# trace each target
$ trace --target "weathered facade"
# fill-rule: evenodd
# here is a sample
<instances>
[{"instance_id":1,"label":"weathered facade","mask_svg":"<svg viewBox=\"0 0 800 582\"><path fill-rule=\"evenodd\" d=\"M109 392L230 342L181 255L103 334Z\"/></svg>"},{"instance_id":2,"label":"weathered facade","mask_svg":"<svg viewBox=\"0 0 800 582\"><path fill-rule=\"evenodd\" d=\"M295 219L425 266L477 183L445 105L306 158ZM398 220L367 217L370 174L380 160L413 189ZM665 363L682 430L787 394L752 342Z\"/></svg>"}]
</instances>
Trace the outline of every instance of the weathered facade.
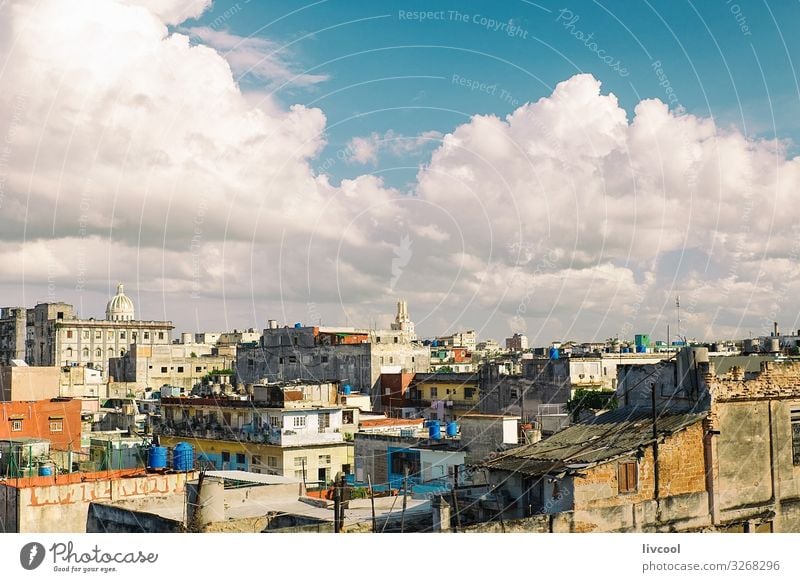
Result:
<instances>
[{"instance_id":1,"label":"weathered facade","mask_svg":"<svg viewBox=\"0 0 800 582\"><path fill-rule=\"evenodd\" d=\"M573 426L537 444L521 447L485 463L495 483L493 505L487 506L480 520L532 518L531 527L539 527L538 515L550 515L546 531L800 531L800 363L765 361L757 373L747 373L737 366L719 376L705 348L687 348L670 361L621 369L617 397L623 408Z\"/></svg>"}]
</instances>

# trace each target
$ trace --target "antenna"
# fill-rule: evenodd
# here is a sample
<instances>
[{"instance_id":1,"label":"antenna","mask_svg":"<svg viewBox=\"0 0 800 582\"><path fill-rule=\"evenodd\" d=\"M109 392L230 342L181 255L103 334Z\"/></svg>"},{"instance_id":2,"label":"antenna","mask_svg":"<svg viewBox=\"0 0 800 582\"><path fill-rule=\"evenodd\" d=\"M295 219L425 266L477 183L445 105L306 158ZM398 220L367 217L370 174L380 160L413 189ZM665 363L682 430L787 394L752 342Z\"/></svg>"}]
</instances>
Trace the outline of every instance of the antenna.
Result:
<instances>
[{"instance_id":1,"label":"antenna","mask_svg":"<svg viewBox=\"0 0 800 582\"><path fill-rule=\"evenodd\" d=\"M681 329L680 306L680 297L676 293L675 304L677 312L677 334L680 339L680 333Z\"/></svg>"}]
</instances>

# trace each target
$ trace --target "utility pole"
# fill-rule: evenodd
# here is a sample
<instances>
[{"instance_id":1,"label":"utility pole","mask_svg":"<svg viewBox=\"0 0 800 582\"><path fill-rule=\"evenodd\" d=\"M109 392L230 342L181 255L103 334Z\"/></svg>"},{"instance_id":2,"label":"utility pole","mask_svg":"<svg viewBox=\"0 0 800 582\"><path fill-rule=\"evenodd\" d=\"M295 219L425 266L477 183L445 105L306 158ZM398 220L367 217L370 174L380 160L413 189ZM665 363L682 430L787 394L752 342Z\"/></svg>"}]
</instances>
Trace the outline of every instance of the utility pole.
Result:
<instances>
[{"instance_id":1,"label":"utility pole","mask_svg":"<svg viewBox=\"0 0 800 582\"><path fill-rule=\"evenodd\" d=\"M408 475L408 466L407 463L404 467L403 488L403 498L401 516L401 533L405 532L404 531L404 522L405 514L407 503L407 497Z\"/></svg>"},{"instance_id":2,"label":"utility pole","mask_svg":"<svg viewBox=\"0 0 800 582\"><path fill-rule=\"evenodd\" d=\"M371 503L372 521L372 528L373 534L377 532L376 520L374 498L374 493L371 480L371 475L368 474L368 482L370 498Z\"/></svg>"},{"instance_id":3,"label":"utility pole","mask_svg":"<svg viewBox=\"0 0 800 582\"><path fill-rule=\"evenodd\" d=\"M342 494L338 478L334 482L334 533L340 533L341 531L340 521L341 503L341 498Z\"/></svg>"},{"instance_id":4,"label":"utility pole","mask_svg":"<svg viewBox=\"0 0 800 582\"><path fill-rule=\"evenodd\" d=\"M654 497L658 502L659 496L659 471L658 448L658 435L657 422L656 399L655 389L656 383L655 381L651 383L652 426L653 446L654 478Z\"/></svg>"},{"instance_id":5,"label":"utility pole","mask_svg":"<svg viewBox=\"0 0 800 582\"><path fill-rule=\"evenodd\" d=\"M458 477L458 465L454 465L454 479L452 492L452 496L455 514L456 514L456 533L461 529L461 521L457 495Z\"/></svg>"}]
</instances>

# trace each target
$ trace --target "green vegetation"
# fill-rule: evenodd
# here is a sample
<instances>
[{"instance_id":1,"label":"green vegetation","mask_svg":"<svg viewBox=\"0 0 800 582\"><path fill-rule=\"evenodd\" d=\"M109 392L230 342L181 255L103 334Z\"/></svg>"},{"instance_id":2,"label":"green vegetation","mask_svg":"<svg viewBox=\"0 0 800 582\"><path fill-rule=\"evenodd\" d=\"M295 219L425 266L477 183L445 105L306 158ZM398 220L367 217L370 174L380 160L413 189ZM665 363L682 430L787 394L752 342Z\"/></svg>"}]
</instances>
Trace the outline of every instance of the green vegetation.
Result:
<instances>
[{"instance_id":1,"label":"green vegetation","mask_svg":"<svg viewBox=\"0 0 800 582\"><path fill-rule=\"evenodd\" d=\"M581 411L586 410L596 411L605 410L613 410L617 408L618 404L615 396L615 392L611 391L599 391L595 390L577 389L572 399L567 402L567 409L573 422L577 421Z\"/></svg>"}]
</instances>

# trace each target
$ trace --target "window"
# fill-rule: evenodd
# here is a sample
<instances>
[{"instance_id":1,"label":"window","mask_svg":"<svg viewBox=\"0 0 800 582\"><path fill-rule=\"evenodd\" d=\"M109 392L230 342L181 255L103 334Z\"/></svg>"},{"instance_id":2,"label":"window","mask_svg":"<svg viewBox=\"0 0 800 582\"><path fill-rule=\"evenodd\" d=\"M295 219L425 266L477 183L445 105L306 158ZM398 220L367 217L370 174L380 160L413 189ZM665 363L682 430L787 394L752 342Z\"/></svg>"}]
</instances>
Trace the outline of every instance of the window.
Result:
<instances>
[{"instance_id":1,"label":"window","mask_svg":"<svg viewBox=\"0 0 800 582\"><path fill-rule=\"evenodd\" d=\"M322 357L321 355L321 363L328 363L328 357L327 355L323 355Z\"/></svg>"},{"instance_id":2,"label":"window","mask_svg":"<svg viewBox=\"0 0 800 582\"><path fill-rule=\"evenodd\" d=\"M475 389L470 387L465 387L464 390L464 395L465 399L471 399L474 397Z\"/></svg>"},{"instance_id":3,"label":"window","mask_svg":"<svg viewBox=\"0 0 800 582\"><path fill-rule=\"evenodd\" d=\"M298 339L299 338L295 337L293 339L293 345L297 346L298 344Z\"/></svg>"},{"instance_id":4,"label":"window","mask_svg":"<svg viewBox=\"0 0 800 582\"><path fill-rule=\"evenodd\" d=\"M299 456L294 458L294 467L296 468L300 467L301 468L307 465L307 458L304 456Z\"/></svg>"},{"instance_id":5,"label":"window","mask_svg":"<svg viewBox=\"0 0 800 582\"><path fill-rule=\"evenodd\" d=\"M511 389L509 392L509 398L512 399L517 399L518 397L518 393L516 389Z\"/></svg>"},{"instance_id":6,"label":"window","mask_svg":"<svg viewBox=\"0 0 800 582\"><path fill-rule=\"evenodd\" d=\"M279 364L284 364L284 359L285 358L281 357L279 359Z\"/></svg>"},{"instance_id":7,"label":"window","mask_svg":"<svg viewBox=\"0 0 800 582\"><path fill-rule=\"evenodd\" d=\"M179 373L183 373L184 371L184 367L182 366L178 366L177 368L177 372Z\"/></svg>"},{"instance_id":8,"label":"window","mask_svg":"<svg viewBox=\"0 0 800 582\"><path fill-rule=\"evenodd\" d=\"M110 330L107 333L107 339L109 340L113 340L114 338L114 332Z\"/></svg>"},{"instance_id":9,"label":"window","mask_svg":"<svg viewBox=\"0 0 800 582\"><path fill-rule=\"evenodd\" d=\"M82 353L82 355L84 359L88 359L89 357L89 349L87 348L83 348Z\"/></svg>"},{"instance_id":10,"label":"window","mask_svg":"<svg viewBox=\"0 0 800 582\"><path fill-rule=\"evenodd\" d=\"M102 350L99 348L98 347L95 351L95 357L98 358L102 358Z\"/></svg>"},{"instance_id":11,"label":"window","mask_svg":"<svg viewBox=\"0 0 800 582\"><path fill-rule=\"evenodd\" d=\"M278 415L270 415L269 418L269 425L273 428L281 428L281 423L280 416Z\"/></svg>"},{"instance_id":12,"label":"window","mask_svg":"<svg viewBox=\"0 0 800 582\"><path fill-rule=\"evenodd\" d=\"M638 486L638 480L637 461L628 461L619 463L618 468L618 475L619 493L631 493L636 491Z\"/></svg>"},{"instance_id":13,"label":"window","mask_svg":"<svg viewBox=\"0 0 800 582\"><path fill-rule=\"evenodd\" d=\"M261 456L259 455L253 455L251 458L251 464L254 465L261 465Z\"/></svg>"},{"instance_id":14,"label":"window","mask_svg":"<svg viewBox=\"0 0 800 582\"><path fill-rule=\"evenodd\" d=\"M63 420L59 419L51 419L49 422L49 428L50 432L63 432Z\"/></svg>"},{"instance_id":15,"label":"window","mask_svg":"<svg viewBox=\"0 0 800 582\"><path fill-rule=\"evenodd\" d=\"M342 413L342 420L343 424L353 424L354 422L354 412L351 410L344 410Z\"/></svg>"},{"instance_id":16,"label":"window","mask_svg":"<svg viewBox=\"0 0 800 582\"><path fill-rule=\"evenodd\" d=\"M393 364L393 356L390 356L389 359L389 363L392 364Z\"/></svg>"},{"instance_id":17,"label":"window","mask_svg":"<svg viewBox=\"0 0 800 582\"><path fill-rule=\"evenodd\" d=\"M790 410L790 415L792 435L792 447L793 465L800 466L800 408Z\"/></svg>"},{"instance_id":18,"label":"window","mask_svg":"<svg viewBox=\"0 0 800 582\"><path fill-rule=\"evenodd\" d=\"M296 363L297 359L296 356L290 356L289 359L289 363L294 364L292 363Z\"/></svg>"},{"instance_id":19,"label":"window","mask_svg":"<svg viewBox=\"0 0 800 582\"><path fill-rule=\"evenodd\" d=\"M73 351L71 347L69 348L67 348L65 352L65 356L69 359L73 357Z\"/></svg>"},{"instance_id":20,"label":"window","mask_svg":"<svg viewBox=\"0 0 800 582\"><path fill-rule=\"evenodd\" d=\"M430 392L431 398L437 398L438 396L438 387L431 387Z\"/></svg>"},{"instance_id":21,"label":"window","mask_svg":"<svg viewBox=\"0 0 800 582\"><path fill-rule=\"evenodd\" d=\"M304 416L294 416L293 419L293 427L297 428L301 428L306 426L306 417Z\"/></svg>"},{"instance_id":22,"label":"window","mask_svg":"<svg viewBox=\"0 0 800 582\"><path fill-rule=\"evenodd\" d=\"M222 461L223 463L227 463L230 462L230 452L226 451L222 451L221 455Z\"/></svg>"},{"instance_id":23,"label":"window","mask_svg":"<svg viewBox=\"0 0 800 582\"><path fill-rule=\"evenodd\" d=\"M82 335L83 339L86 340L90 339L90 337L89 330L83 330Z\"/></svg>"},{"instance_id":24,"label":"window","mask_svg":"<svg viewBox=\"0 0 800 582\"><path fill-rule=\"evenodd\" d=\"M95 330L95 339L102 339L102 331L100 330Z\"/></svg>"},{"instance_id":25,"label":"window","mask_svg":"<svg viewBox=\"0 0 800 582\"><path fill-rule=\"evenodd\" d=\"M70 339L73 338L73 330L66 330L66 338Z\"/></svg>"},{"instance_id":26,"label":"window","mask_svg":"<svg viewBox=\"0 0 800 582\"><path fill-rule=\"evenodd\" d=\"M113 348L108 348L107 352L108 358L112 358L114 357L114 353Z\"/></svg>"},{"instance_id":27,"label":"window","mask_svg":"<svg viewBox=\"0 0 800 582\"><path fill-rule=\"evenodd\" d=\"M278 465L277 461L277 457L272 456L268 456L267 459L267 466L269 467L276 468Z\"/></svg>"},{"instance_id":28,"label":"window","mask_svg":"<svg viewBox=\"0 0 800 582\"><path fill-rule=\"evenodd\" d=\"M201 373L201 368L202 367L198 366L194 368L196 373Z\"/></svg>"},{"instance_id":29,"label":"window","mask_svg":"<svg viewBox=\"0 0 800 582\"><path fill-rule=\"evenodd\" d=\"M236 458L237 465L238 464L246 464L246 457L244 453L237 453Z\"/></svg>"},{"instance_id":30,"label":"window","mask_svg":"<svg viewBox=\"0 0 800 582\"><path fill-rule=\"evenodd\" d=\"M126 333L125 331L121 331L119 335L122 340L126 339Z\"/></svg>"},{"instance_id":31,"label":"window","mask_svg":"<svg viewBox=\"0 0 800 582\"><path fill-rule=\"evenodd\" d=\"M296 470L294 473L295 480L296 479L304 479L305 475L303 470Z\"/></svg>"},{"instance_id":32,"label":"window","mask_svg":"<svg viewBox=\"0 0 800 582\"><path fill-rule=\"evenodd\" d=\"M161 373L167 373L168 370L166 366L162 366L161 369Z\"/></svg>"},{"instance_id":33,"label":"window","mask_svg":"<svg viewBox=\"0 0 800 582\"><path fill-rule=\"evenodd\" d=\"M319 417L319 432L324 432L324 430L330 427L330 413L324 412L326 413L320 413L318 419Z\"/></svg>"},{"instance_id":34,"label":"window","mask_svg":"<svg viewBox=\"0 0 800 582\"><path fill-rule=\"evenodd\" d=\"M164 332L158 332L158 338L159 340L163 340L164 338Z\"/></svg>"},{"instance_id":35,"label":"window","mask_svg":"<svg viewBox=\"0 0 800 582\"><path fill-rule=\"evenodd\" d=\"M148 340L150 339L150 335L149 332L144 332L144 340Z\"/></svg>"},{"instance_id":36,"label":"window","mask_svg":"<svg viewBox=\"0 0 800 582\"><path fill-rule=\"evenodd\" d=\"M398 343L399 339L399 338L395 336L394 339L394 343Z\"/></svg>"},{"instance_id":37,"label":"window","mask_svg":"<svg viewBox=\"0 0 800 582\"><path fill-rule=\"evenodd\" d=\"M132 339L135 343L138 337L138 333L136 332L132 332Z\"/></svg>"},{"instance_id":38,"label":"window","mask_svg":"<svg viewBox=\"0 0 800 582\"><path fill-rule=\"evenodd\" d=\"M58 314L57 315L56 319L60 319L58 320L64 319L64 312L60 311L56 313Z\"/></svg>"},{"instance_id":39,"label":"window","mask_svg":"<svg viewBox=\"0 0 800 582\"><path fill-rule=\"evenodd\" d=\"M23 421L20 419L16 420L11 420L11 431L14 432L22 431L23 425Z\"/></svg>"},{"instance_id":40,"label":"window","mask_svg":"<svg viewBox=\"0 0 800 582\"><path fill-rule=\"evenodd\" d=\"M331 455L319 455L318 459L318 463L321 465L330 465L331 461Z\"/></svg>"}]
</instances>

